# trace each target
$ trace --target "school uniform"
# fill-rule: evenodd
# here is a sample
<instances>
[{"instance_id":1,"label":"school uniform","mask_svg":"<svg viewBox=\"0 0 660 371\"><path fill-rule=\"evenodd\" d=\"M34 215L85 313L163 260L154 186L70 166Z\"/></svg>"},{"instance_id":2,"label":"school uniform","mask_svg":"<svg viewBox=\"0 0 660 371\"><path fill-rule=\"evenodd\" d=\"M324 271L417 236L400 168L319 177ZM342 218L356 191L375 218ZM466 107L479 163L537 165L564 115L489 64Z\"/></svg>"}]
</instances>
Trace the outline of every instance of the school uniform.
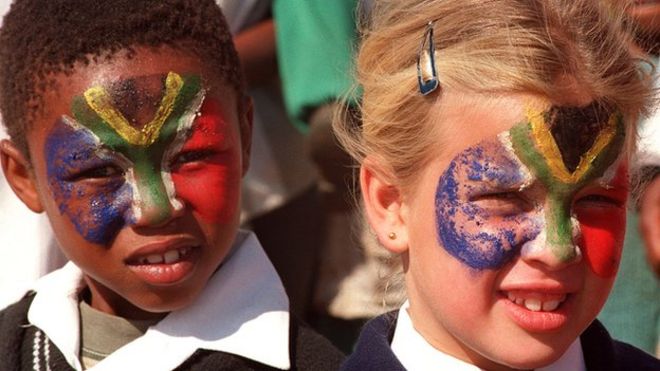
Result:
<instances>
[{"instance_id":1,"label":"school uniform","mask_svg":"<svg viewBox=\"0 0 660 371\"><path fill-rule=\"evenodd\" d=\"M120 370L125 369L156 370L283 369L336 370L344 356L325 339L298 322L289 312L289 303L281 282L255 236L246 232L239 232L234 246L219 270L213 275L197 299L187 307L170 313L141 336L118 349L94 366L93 370ZM64 267L40 279L33 290L17 303L0 312L0 370L81 370L80 345L79 295L85 288L82 272L72 262Z\"/></svg>"},{"instance_id":2,"label":"school uniform","mask_svg":"<svg viewBox=\"0 0 660 371\"><path fill-rule=\"evenodd\" d=\"M377 370L438 370L479 371L479 368L439 351L426 342L423 338L413 327L405 306L399 310L384 314L368 322L363 329L354 351L342 365L341 370L358 370L362 371ZM598 321L594 321L557 361L550 365L536 370L540 371L623 370L660 370L660 360L642 351L627 344L613 340L605 329Z\"/></svg>"}]
</instances>

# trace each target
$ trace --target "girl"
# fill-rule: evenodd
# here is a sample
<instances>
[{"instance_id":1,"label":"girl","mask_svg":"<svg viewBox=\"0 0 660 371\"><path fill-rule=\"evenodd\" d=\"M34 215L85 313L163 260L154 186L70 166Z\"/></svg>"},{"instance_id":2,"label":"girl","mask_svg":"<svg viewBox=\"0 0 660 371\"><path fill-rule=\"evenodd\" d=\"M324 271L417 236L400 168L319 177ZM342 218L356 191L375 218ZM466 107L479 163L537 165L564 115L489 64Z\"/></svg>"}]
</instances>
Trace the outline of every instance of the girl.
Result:
<instances>
[{"instance_id":1,"label":"girl","mask_svg":"<svg viewBox=\"0 0 660 371\"><path fill-rule=\"evenodd\" d=\"M335 128L342 143L361 164L360 180L367 219L381 244L402 259L408 300L400 310L377 318L365 326L354 353L344 365L344 369L445 369L458 370L552 368L566 370L601 369L623 366L631 369L660 368L658 361L627 345L613 341L595 319L613 283L622 247L628 187L627 166L638 116L645 111L650 95L649 82L628 50L619 16L598 1L430 0L382 1L376 4L357 59L358 79L363 89L362 124L359 128L337 122Z\"/></svg>"}]
</instances>

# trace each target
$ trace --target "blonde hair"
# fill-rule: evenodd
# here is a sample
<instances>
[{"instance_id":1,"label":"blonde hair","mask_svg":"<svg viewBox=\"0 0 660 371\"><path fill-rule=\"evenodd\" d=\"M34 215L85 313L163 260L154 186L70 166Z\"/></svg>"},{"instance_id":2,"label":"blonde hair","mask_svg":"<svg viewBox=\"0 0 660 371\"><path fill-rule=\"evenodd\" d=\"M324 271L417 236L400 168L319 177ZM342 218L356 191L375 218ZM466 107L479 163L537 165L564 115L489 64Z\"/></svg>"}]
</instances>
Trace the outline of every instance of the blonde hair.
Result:
<instances>
[{"instance_id":1,"label":"blonde hair","mask_svg":"<svg viewBox=\"0 0 660 371\"><path fill-rule=\"evenodd\" d=\"M362 40L357 60L357 81L363 92L360 104L361 125L353 125L344 120L335 120L334 126L337 137L347 151L361 164L368 154L384 167L383 174L402 187L410 186L416 173L428 160L432 147L437 147L439 139L430 123L429 114L431 108L442 96L443 89L491 94L530 93L558 101L564 92L555 84L559 77L568 76L599 102L620 110L628 120L631 134L635 132L636 117L645 113L651 98L651 80L630 51L621 7L608 6L596 0L380 0L375 2L369 20L362 30ZM418 90L416 61L428 21L433 21L436 64L441 86L438 93L423 97Z\"/></svg>"}]
</instances>

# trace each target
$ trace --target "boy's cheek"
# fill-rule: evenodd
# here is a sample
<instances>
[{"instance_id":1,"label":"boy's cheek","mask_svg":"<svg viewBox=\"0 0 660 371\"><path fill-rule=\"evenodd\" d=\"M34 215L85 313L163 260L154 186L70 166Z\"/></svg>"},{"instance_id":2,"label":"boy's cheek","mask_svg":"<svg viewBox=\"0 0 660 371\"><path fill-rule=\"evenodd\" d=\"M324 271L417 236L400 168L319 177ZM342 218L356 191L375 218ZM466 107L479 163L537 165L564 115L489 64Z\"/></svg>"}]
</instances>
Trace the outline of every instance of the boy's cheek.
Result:
<instances>
[{"instance_id":1,"label":"boy's cheek","mask_svg":"<svg viewBox=\"0 0 660 371\"><path fill-rule=\"evenodd\" d=\"M595 209L576 211L577 217L580 223L581 237L582 235L581 248L587 263L592 271L597 275L604 278L611 278L616 274L620 259L625 235L626 219L626 213L624 208L604 211Z\"/></svg>"},{"instance_id":2,"label":"boy's cheek","mask_svg":"<svg viewBox=\"0 0 660 371\"><path fill-rule=\"evenodd\" d=\"M232 164L214 163L208 163L201 169L191 172L172 172L172 178L178 198L182 200L207 222L224 223L232 221L238 211L240 183L240 169Z\"/></svg>"},{"instance_id":3,"label":"boy's cheek","mask_svg":"<svg viewBox=\"0 0 660 371\"><path fill-rule=\"evenodd\" d=\"M130 216L132 197L132 191L130 186L126 184L118 186L113 184L98 188L60 182L51 182L51 188L53 192L55 202L61 214L67 217L81 236L89 242L101 245L107 245L124 226Z\"/></svg>"}]
</instances>

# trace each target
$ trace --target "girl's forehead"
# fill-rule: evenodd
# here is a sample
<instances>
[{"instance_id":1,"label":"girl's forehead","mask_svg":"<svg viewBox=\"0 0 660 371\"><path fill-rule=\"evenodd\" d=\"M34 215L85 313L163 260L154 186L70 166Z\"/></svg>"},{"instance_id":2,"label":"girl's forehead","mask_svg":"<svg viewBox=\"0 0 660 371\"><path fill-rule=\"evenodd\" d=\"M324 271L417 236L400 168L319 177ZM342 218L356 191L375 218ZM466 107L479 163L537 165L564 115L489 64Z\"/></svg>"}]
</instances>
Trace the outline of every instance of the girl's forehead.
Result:
<instances>
[{"instance_id":1,"label":"girl's forehead","mask_svg":"<svg viewBox=\"0 0 660 371\"><path fill-rule=\"evenodd\" d=\"M516 126L534 124L537 132L547 132L571 168L576 161L608 124L614 115L621 115L616 109L607 108L595 101L586 101L582 99L558 103L530 94L503 95L461 94L447 94L431 109L430 116L436 131L435 135L446 138L443 148L438 149L442 157L450 159L464 150L484 141L489 140L510 131Z\"/></svg>"}]
</instances>

